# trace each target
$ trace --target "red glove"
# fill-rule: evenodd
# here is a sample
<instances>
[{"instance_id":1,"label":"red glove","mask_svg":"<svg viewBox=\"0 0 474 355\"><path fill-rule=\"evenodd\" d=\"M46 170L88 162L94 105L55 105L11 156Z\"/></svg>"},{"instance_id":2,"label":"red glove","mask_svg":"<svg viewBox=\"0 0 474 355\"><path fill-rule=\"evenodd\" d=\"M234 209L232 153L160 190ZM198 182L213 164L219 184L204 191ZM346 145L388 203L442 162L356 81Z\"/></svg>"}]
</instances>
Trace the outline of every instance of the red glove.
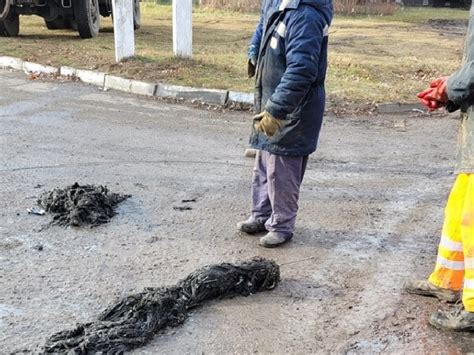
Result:
<instances>
[{"instance_id":1,"label":"red glove","mask_svg":"<svg viewBox=\"0 0 474 355\"><path fill-rule=\"evenodd\" d=\"M438 109L445 106L448 102L447 91L447 81L448 77L444 76L434 80L430 83L430 87L419 93L417 96L422 104L427 107L428 110L431 111Z\"/></svg>"},{"instance_id":2,"label":"red glove","mask_svg":"<svg viewBox=\"0 0 474 355\"><path fill-rule=\"evenodd\" d=\"M437 79L433 81L430 85L434 90L432 93L428 94L425 98L435 100L443 104L447 104L448 100L447 91L447 82L448 78L449 77L445 76Z\"/></svg>"},{"instance_id":3,"label":"red glove","mask_svg":"<svg viewBox=\"0 0 474 355\"><path fill-rule=\"evenodd\" d=\"M442 103L432 98L434 94L435 89L431 88L429 88L417 94L417 96L422 104L429 110L427 111L432 111L442 107Z\"/></svg>"}]
</instances>

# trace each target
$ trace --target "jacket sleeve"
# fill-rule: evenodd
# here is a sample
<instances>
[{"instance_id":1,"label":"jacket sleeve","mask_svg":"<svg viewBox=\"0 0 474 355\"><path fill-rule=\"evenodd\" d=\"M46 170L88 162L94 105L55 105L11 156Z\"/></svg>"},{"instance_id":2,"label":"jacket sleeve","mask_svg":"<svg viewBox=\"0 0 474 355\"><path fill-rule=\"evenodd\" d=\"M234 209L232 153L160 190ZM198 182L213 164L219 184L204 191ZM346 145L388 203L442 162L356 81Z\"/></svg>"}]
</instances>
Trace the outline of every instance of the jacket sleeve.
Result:
<instances>
[{"instance_id":1,"label":"jacket sleeve","mask_svg":"<svg viewBox=\"0 0 474 355\"><path fill-rule=\"evenodd\" d=\"M250 43L248 49L248 59L252 59L256 61L258 56L263 30L264 13L263 13L265 5L266 4L262 4L259 22L253 35Z\"/></svg>"},{"instance_id":2,"label":"jacket sleeve","mask_svg":"<svg viewBox=\"0 0 474 355\"><path fill-rule=\"evenodd\" d=\"M472 104L474 101L474 61L468 61L457 71L450 76L447 83L447 91L448 99L456 106L460 106L466 104Z\"/></svg>"},{"instance_id":3,"label":"jacket sleeve","mask_svg":"<svg viewBox=\"0 0 474 355\"><path fill-rule=\"evenodd\" d=\"M273 117L280 119L286 119L288 114L294 111L301 102L317 79L318 77L318 64L324 37L324 29L326 25L326 21L321 17L308 16L308 13L299 13L288 20L287 31L285 38L286 54L286 69L279 83L271 97L267 102L265 108Z\"/></svg>"}]
</instances>

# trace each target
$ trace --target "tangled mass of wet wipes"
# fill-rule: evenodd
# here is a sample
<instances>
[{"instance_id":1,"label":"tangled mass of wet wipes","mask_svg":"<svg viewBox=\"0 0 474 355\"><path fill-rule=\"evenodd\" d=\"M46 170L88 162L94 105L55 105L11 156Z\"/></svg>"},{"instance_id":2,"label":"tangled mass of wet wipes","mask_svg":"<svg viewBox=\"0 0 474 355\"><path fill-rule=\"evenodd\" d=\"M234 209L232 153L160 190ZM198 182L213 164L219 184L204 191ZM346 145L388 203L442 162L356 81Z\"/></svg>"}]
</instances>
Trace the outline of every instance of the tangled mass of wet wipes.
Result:
<instances>
[{"instance_id":1,"label":"tangled mass of wet wipes","mask_svg":"<svg viewBox=\"0 0 474 355\"><path fill-rule=\"evenodd\" d=\"M82 185L76 183L63 189L54 189L41 195L37 203L47 212L53 215L52 224L77 227L82 226L87 226L94 227L101 224L109 222L112 217L116 214L115 210L118 204L132 196L115 193L111 193L106 186Z\"/></svg>"},{"instance_id":2,"label":"tangled mass of wet wipes","mask_svg":"<svg viewBox=\"0 0 474 355\"><path fill-rule=\"evenodd\" d=\"M129 350L145 344L159 331L167 327L172 327L183 323L186 319L190 310L209 300L239 295L246 296L264 290L270 290L276 287L280 280L280 270L278 265L273 261L261 258L257 258L238 264L232 264L226 263L207 266L195 271L172 287L148 288L140 293L128 296L116 304L106 309L94 322L78 325L75 329L59 332L48 339L42 351L48 353L89 354L95 353L114 354L121 354Z\"/></svg>"}]
</instances>

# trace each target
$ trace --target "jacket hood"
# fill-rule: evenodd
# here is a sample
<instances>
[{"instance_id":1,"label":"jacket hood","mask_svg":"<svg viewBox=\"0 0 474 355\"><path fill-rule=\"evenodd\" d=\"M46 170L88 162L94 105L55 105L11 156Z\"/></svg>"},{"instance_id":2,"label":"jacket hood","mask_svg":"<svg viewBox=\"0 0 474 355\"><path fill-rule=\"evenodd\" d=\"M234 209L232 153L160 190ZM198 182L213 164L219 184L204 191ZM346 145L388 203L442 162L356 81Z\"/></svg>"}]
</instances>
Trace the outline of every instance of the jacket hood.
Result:
<instances>
[{"instance_id":1,"label":"jacket hood","mask_svg":"<svg viewBox=\"0 0 474 355\"><path fill-rule=\"evenodd\" d=\"M280 0L279 10L290 9L295 9L301 4L306 4L318 9L323 8L329 6L332 8L332 0Z\"/></svg>"},{"instance_id":2,"label":"jacket hood","mask_svg":"<svg viewBox=\"0 0 474 355\"><path fill-rule=\"evenodd\" d=\"M331 22L333 9L332 0L280 0L279 5L279 11L282 11L286 9L296 9L300 5L304 4L310 6L323 12L328 22Z\"/></svg>"}]
</instances>

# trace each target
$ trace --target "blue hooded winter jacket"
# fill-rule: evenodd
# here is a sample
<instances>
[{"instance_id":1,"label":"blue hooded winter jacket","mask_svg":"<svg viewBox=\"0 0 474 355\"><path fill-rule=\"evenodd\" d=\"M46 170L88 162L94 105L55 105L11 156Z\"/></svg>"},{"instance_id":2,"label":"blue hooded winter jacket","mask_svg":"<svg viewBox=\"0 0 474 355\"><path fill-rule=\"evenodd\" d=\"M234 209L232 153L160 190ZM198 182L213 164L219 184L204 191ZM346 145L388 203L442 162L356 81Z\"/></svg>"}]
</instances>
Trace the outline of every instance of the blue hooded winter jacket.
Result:
<instances>
[{"instance_id":1,"label":"blue hooded winter jacket","mask_svg":"<svg viewBox=\"0 0 474 355\"><path fill-rule=\"evenodd\" d=\"M274 11L278 10L281 0L263 0L262 7L261 5L260 19L255 31L252 37L250 44L248 48L248 58L257 61L258 55L263 34L264 28L269 18L273 13Z\"/></svg>"},{"instance_id":2,"label":"blue hooded winter jacket","mask_svg":"<svg viewBox=\"0 0 474 355\"><path fill-rule=\"evenodd\" d=\"M253 129L249 144L254 148L264 150L276 155L305 156L315 151L322 123L325 104L325 82L327 63L328 29L332 19L332 0L281 0L278 8L269 6L270 14L264 14L263 28L258 57L256 77L255 100L256 112L268 111L272 116L283 121L282 126L272 138Z\"/></svg>"}]
</instances>

